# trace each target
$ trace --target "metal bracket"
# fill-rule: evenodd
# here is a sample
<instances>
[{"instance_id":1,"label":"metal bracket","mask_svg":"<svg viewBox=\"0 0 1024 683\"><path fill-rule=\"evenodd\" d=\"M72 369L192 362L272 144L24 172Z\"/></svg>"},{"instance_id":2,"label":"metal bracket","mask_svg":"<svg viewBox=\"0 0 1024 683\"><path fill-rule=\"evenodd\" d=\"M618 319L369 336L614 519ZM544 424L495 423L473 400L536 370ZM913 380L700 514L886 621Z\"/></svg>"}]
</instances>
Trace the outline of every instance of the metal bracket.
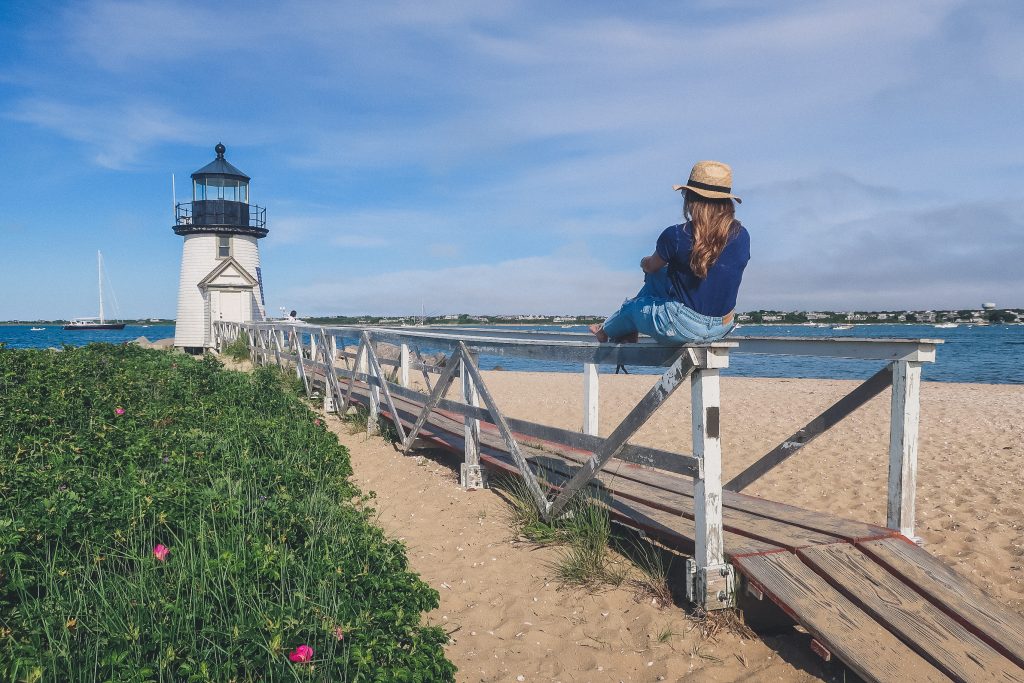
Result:
<instances>
[{"instance_id":1,"label":"metal bracket","mask_svg":"<svg viewBox=\"0 0 1024 683\"><path fill-rule=\"evenodd\" d=\"M733 567L729 564L711 565L702 569L698 567L695 559L687 559L686 564L686 598L691 604L695 604L708 611L732 608L735 604L735 576Z\"/></svg>"},{"instance_id":2,"label":"metal bracket","mask_svg":"<svg viewBox=\"0 0 1024 683\"><path fill-rule=\"evenodd\" d=\"M470 465L462 463L460 469L460 478L461 486L467 490L478 490L486 488L483 472L479 465Z\"/></svg>"}]
</instances>

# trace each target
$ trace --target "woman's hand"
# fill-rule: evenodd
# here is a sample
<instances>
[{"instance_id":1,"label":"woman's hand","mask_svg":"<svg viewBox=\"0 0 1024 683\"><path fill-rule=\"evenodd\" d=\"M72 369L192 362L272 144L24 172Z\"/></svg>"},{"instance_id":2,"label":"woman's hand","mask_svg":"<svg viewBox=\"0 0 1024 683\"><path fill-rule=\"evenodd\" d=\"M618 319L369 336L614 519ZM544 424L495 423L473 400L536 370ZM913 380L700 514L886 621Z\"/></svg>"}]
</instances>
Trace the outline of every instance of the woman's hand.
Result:
<instances>
[{"instance_id":1,"label":"woman's hand","mask_svg":"<svg viewBox=\"0 0 1024 683\"><path fill-rule=\"evenodd\" d=\"M656 253L641 258L640 266L644 273L650 274L656 272L668 264Z\"/></svg>"}]
</instances>

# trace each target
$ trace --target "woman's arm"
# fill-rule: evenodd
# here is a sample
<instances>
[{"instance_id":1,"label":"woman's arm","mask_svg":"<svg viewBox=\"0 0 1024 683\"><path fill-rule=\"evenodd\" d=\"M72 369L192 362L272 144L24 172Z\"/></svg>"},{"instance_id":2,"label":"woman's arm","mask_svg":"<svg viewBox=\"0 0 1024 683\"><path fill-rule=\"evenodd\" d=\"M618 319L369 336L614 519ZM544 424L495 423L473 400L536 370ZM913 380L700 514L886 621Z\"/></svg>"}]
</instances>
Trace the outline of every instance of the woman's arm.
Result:
<instances>
[{"instance_id":1,"label":"woman's arm","mask_svg":"<svg viewBox=\"0 0 1024 683\"><path fill-rule=\"evenodd\" d=\"M656 252L648 256L642 257L640 264L642 269L645 273L650 274L658 271L668 263L664 260Z\"/></svg>"}]
</instances>

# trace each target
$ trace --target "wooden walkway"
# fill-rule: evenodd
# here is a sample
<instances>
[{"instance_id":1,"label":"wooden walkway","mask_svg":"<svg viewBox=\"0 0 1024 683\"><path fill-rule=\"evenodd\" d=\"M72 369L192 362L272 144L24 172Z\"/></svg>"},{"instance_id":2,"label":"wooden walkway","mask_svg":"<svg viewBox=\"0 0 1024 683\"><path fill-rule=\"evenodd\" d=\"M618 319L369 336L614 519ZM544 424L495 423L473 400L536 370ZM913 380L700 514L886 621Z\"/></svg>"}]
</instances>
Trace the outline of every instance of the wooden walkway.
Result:
<instances>
[{"instance_id":1,"label":"wooden walkway","mask_svg":"<svg viewBox=\"0 0 1024 683\"><path fill-rule=\"evenodd\" d=\"M726 556L744 577L745 590L756 598L771 600L811 634L822 657L836 657L863 678L874 681L1024 681L1024 619L986 596L979 589L906 538L889 529L727 491L723 495ZM615 459L599 473L592 484L618 522L644 531L672 548L691 553L694 545L693 484L689 478ZM524 453L547 487L555 488L573 475L592 453L517 433ZM431 414L419 437L437 446L459 454L463 453L464 417L438 409ZM518 470L494 424L482 422L480 460L492 473L518 477ZM400 421L411 429L424 405L398 396L394 400ZM363 405L369 406L369 387L357 381L352 396ZM388 408L381 414L393 418Z\"/></svg>"},{"instance_id":2,"label":"wooden walkway","mask_svg":"<svg viewBox=\"0 0 1024 683\"><path fill-rule=\"evenodd\" d=\"M249 331L253 360L292 365L309 390L323 391L326 407L344 411L352 401L367 407L374 427L378 416L393 421L404 448L424 441L462 456L463 486L478 486L479 469L524 478L545 515L578 486L589 486L619 522L647 533L667 546L693 556L700 581L689 580L697 601L709 609L731 605L736 589L755 600L770 600L811 634L811 647L825 659L838 658L863 679L871 681L1024 681L1024 620L909 540L913 527L919 364L934 361L934 340L781 339L738 338L738 352L833 356L881 360L890 364L813 420L731 482L721 485L717 367L727 367L728 344L697 350L687 370L679 348L647 344L612 345L581 341L577 335L474 330L472 337L460 337L458 329L441 333L376 328L324 328L226 323L217 328L222 340L234 339L243 327ZM788 457L887 387L892 386L888 527L853 521L739 493L743 487ZM494 403L473 358L478 353L583 362L587 402L583 427L596 425L596 363L623 362L670 368L628 417L607 438L505 418ZM673 453L627 444L627 440L688 374L694 406L694 455ZM412 360L410 345L419 341L454 352L443 368ZM429 396L409 388L409 369L422 370L427 386L438 375ZM374 349L380 341L401 344L400 361L381 360ZM441 397L458 375L462 381L461 403ZM382 364L396 368L398 382L384 374ZM359 339L355 353L346 350L345 339Z\"/></svg>"}]
</instances>

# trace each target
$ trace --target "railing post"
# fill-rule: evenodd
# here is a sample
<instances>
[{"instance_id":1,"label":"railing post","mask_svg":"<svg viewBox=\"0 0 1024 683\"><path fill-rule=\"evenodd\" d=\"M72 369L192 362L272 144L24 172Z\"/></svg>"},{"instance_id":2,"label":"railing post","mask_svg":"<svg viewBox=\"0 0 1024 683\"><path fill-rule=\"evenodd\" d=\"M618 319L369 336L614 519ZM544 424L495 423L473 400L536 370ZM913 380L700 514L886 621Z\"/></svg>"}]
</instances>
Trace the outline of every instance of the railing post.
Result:
<instances>
[{"instance_id":1,"label":"railing post","mask_svg":"<svg viewBox=\"0 0 1024 683\"><path fill-rule=\"evenodd\" d=\"M368 345L372 343L367 335L366 347L356 360L356 372L362 374L369 376L368 382L369 392L369 412L366 431L367 435L373 435L378 433L378 422L380 407L380 390L378 385L373 382L375 375L369 362L369 350Z\"/></svg>"},{"instance_id":2,"label":"railing post","mask_svg":"<svg viewBox=\"0 0 1024 683\"><path fill-rule=\"evenodd\" d=\"M691 376L692 454L700 460L702 476L695 478L694 486L695 551L693 561L688 564L688 592L690 599L708 610L730 607L733 603L734 591L733 567L725 562L722 511L722 458L720 428L720 381L719 368L728 366L727 351L721 354L715 349L701 349L699 366Z\"/></svg>"},{"instance_id":3,"label":"railing post","mask_svg":"<svg viewBox=\"0 0 1024 683\"><path fill-rule=\"evenodd\" d=\"M460 480L463 488L468 490L483 489L484 485L482 472L479 459L480 441L480 420L466 416L464 420L464 460L460 469ZM466 366L467 360L463 357L460 361L460 368L462 395L463 402L474 407L479 406L479 398L471 375Z\"/></svg>"},{"instance_id":4,"label":"railing post","mask_svg":"<svg viewBox=\"0 0 1024 683\"><path fill-rule=\"evenodd\" d=\"M400 377L399 375L400 385L405 388L408 388L409 384L410 358L410 349L408 344L404 342L400 344Z\"/></svg>"},{"instance_id":5,"label":"railing post","mask_svg":"<svg viewBox=\"0 0 1024 683\"><path fill-rule=\"evenodd\" d=\"M920 404L919 396L920 388L921 362L900 360L893 364L888 481L887 526L914 540L915 503L919 420Z\"/></svg>"},{"instance_id":6,"label":"railing post","mask_svg":"<svg viewBox=\"0 0 1024 683\"><path fill-rule=\"evenodd\" d=\"M594 363L584 363L584 376L583 433L596 436L599 434L599 390L598 365Z\"/></svg>"}]
</instances>

